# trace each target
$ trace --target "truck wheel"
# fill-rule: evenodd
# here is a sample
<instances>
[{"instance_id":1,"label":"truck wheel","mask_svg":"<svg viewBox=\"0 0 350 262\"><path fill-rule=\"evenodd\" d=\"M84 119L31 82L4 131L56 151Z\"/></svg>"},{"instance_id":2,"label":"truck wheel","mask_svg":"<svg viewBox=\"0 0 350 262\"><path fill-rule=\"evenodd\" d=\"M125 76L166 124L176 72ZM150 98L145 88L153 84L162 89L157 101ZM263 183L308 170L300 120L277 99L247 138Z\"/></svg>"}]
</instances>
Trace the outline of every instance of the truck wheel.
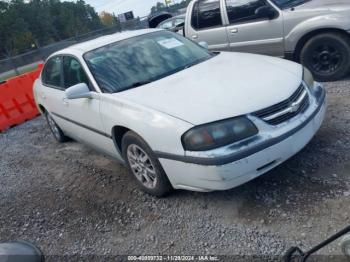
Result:
<instances>
[{"instance_id":1,"label":"truck wheel","mask_svg":"<svg viewBox=\"0 0 350 262\"><path fill-rule=\"evenodd\" d=\"M130 173L132 174L140 188L145 192L152 195L159 197L165 196L167 194L173 189L158 159L154 155L152 150L143 139L133 132L129 131L123 136L122 143L122 153L123 157L127 164Z\"/></svg>"},{"instance_id":2,"label":"truck wheel","mask_svg":"<svg viewBox=\"0 0 350 262\"><path fill-rule=\"evenodd\" d=\"M301 63L309 69L313 73L316 80L319 81L334 81L342 79L350 71L350 38L338 33L322 33L312 38L306 43L301 52L300 59Z\"/></svg>"},{"instance_id":3,"label":"truck wheel","mask_svg":"<svg viewBox=\"0 0 350 262\"><path fill-rule=\"evenodd\" d=\"M63 132L60 128L56 123L50 114L46 111L45 112L45 116L47 120L47 122L54 137L59 143L63 143L70 140L67 136L65 136Z\"/></svg>"}]
</instances>

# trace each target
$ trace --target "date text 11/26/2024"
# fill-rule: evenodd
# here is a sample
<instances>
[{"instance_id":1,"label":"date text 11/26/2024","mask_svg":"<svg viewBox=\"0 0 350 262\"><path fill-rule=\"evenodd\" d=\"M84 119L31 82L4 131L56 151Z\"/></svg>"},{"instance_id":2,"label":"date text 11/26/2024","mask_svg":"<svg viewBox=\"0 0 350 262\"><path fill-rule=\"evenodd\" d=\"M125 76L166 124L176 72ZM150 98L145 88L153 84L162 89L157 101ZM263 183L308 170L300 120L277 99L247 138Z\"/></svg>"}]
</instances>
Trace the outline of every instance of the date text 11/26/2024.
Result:
<instances>
[{"instance_id":1,"label":"date text 11/26/2024","mask_svg":"<svg viewBox=\"0 0 350 262\"><path fill-rule=\"evenodd\" d=\"M219 258L216 256L207 255L191 256L183 256L169 255L162 256L164 255L158 255L154 256L144 255L145 256L139 255L141 256L128 256L128 261L219 261Z\"/></svg>"}]
</instances>

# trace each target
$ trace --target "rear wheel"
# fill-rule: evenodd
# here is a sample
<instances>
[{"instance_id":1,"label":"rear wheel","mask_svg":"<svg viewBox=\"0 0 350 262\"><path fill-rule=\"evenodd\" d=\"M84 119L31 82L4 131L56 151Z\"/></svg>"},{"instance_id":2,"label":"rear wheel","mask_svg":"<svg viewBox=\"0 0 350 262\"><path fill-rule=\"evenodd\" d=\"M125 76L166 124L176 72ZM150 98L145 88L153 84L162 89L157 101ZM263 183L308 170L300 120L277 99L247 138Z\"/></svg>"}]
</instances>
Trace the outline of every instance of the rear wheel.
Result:
<instances>
[{"instance_id":1,"label":"rear wheel","mask_svg":"<svg viewBox=\"0 0 350 262\"><path fill-rule=\"evenodd\" d=\"M47 122L54 137L58 142L62 143L67 141L70 139L66 136L65 136L63 132L60 128L56 123L50 114L46 111L45 114L45 116L47 120Z\"/></svg>"},{"instance_id":2,"label":"rear wheel","mask_svg":"<svg viewBox=\"0 0 350 262\"><path fill-rule=\"evenodd\" d=\"M128 169L135 179L140 188L145 192L152 195L156 196L161 197L167 194L172 191L172 187L158 159L154 155L153 151L146 143L143 139L133 132L129 131L124 136L122 140L122 151L123 157L127 164Z\"/></svg>"},{"instance_id":3,"label":"rear wheel","mask_svg":"<svg viewBox=\"0 0 350 262\"><path fill-rule=\"evenodd\" d=\"M342 79L350 71L350 42L349 37L336 33L324 33L315 36L306 43L301 52L300 59L301 63L309 69L313 73L316 80L321 81L334 81Z\"/></svg>"}]
</instances>

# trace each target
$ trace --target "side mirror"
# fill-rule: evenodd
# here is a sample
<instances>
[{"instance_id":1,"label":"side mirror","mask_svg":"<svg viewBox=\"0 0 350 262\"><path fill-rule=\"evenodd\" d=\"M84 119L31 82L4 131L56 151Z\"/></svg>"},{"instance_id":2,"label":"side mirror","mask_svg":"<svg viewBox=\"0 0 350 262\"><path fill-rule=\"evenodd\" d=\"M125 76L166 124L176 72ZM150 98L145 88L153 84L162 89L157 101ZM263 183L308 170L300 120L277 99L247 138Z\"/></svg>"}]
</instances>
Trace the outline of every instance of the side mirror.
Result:
<instances>
[{"instance_id":1,"label":"side mirror","mask_svg":"<svg viewBox=\"0 0 350 262\"><path fill-rule=\"evenodd\" d=\"M207 42L202 41L198 43L199 45L206 49L209 49L209 47L207 43Z\"/></svg>"},{"instance_id":2,"label":"side mirror","mask_svg":"<svg viewBox=\"0 0 350 262\"><path fill-rule=\"evenodd\" d=\"M350 259L350 235L346 235L341 241L341 246L343 254L346 256Z\"/></svg>"},{"instance_id":3,"label":"side mirror","mask_svg":"<svg viewBox=\"0 0 350 262\"><path fill-rule=\"evenodd\" d=\"M22 261L33 262L44 262L45 260L44 256L40 250L39 248L28 242L24 241L14 241L16 242L2 243L0 245L0 253L1 261L14 262Z\"/></svg>"},{"instance_id":4,"label":"side mirror","mask_svg":"<svg viewBox=\"0 0 350 262\"><path fill-rule=\"evenodd\" d=\"M177 23L176 28L180 29L184 27L185 23L186 22L183 22L178 24Z\"/></svg>"},{"instance_id":5,"label":"side mirror","mask_svg":"<svg viewBox=\"0 0 350 262\"><path fill-rule=\"evenodd\" d=\"M183 22L179 24L172 28L171 31L176 33L179 32L179 31L184 29L184 24L186 23Z\"/></svg>"},{"instance_id":6,"label":"side mirror","mask_svg":"<svg viewBox=\"0 0 350 262\"><path fill-rule=\"evenodd\" d=\"M71 99L88 98L92 98L92 91L91 93L87 85L88 84L82 83L78 83L80 84L77 84L68 88L65 92L67 99Z\"/></svg>"},{"instance_id":7,"label":"side mirror","mask_svg":"<svg viewBox=\"0 0 350 262\"><path fill-rule=\"evenodd\" d=\"M256 8L255 14L257 17L262 18L267 18L271 19L275 18L276 14L276 12L272 7L268 6L263 6L261 7L257 9Z\"/></svg>"}]
</instances>

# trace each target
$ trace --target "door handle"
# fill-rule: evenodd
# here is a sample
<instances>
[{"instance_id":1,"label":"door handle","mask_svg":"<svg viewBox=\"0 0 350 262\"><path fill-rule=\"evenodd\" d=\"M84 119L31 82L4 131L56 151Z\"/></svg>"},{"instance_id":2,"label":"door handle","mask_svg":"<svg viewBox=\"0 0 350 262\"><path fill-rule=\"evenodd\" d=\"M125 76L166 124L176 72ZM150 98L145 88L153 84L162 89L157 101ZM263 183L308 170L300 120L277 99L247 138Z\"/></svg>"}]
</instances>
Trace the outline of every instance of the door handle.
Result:
<instances>
[{"instance_id":1,"label":"door handle","mask_svg":"<svg viewBox=\"0 0 350 262\"><path fill-rule=\"evenodd\" d=\"M198 35L192 35L192 39L197 39L198 37Z\"/></svg>"},{"instance_id":2,"label":"door handle","mask_svg":"<svg viewBox=\"0 0 350 262\"><path fill-rule=\"evenodd\" d=\"M46 99L46 97L43 91L42 93L41 91L40 95L42 99Z\"/></svg>"},{"instance_id":3,"label":"door handle","mask_svg":"<svg viewBox=\"0 0 350 262\"><path fill-rule=\"evenodd\" d=\"M238 33L238 29L236 28L232 28L234 29L230 29L230 33L233 34L234 34Z\"/></svg>"},{"instance_id":4,"label":"door handle","mask_svg":"<svg viewBox=\"0 0 350 262\"><path fill-rule=\"evenodd\" d=\"M67 98L63 98L62 100L64 105L67 106L69 105L68 99Z\"/></svg>"}]
</instances>

